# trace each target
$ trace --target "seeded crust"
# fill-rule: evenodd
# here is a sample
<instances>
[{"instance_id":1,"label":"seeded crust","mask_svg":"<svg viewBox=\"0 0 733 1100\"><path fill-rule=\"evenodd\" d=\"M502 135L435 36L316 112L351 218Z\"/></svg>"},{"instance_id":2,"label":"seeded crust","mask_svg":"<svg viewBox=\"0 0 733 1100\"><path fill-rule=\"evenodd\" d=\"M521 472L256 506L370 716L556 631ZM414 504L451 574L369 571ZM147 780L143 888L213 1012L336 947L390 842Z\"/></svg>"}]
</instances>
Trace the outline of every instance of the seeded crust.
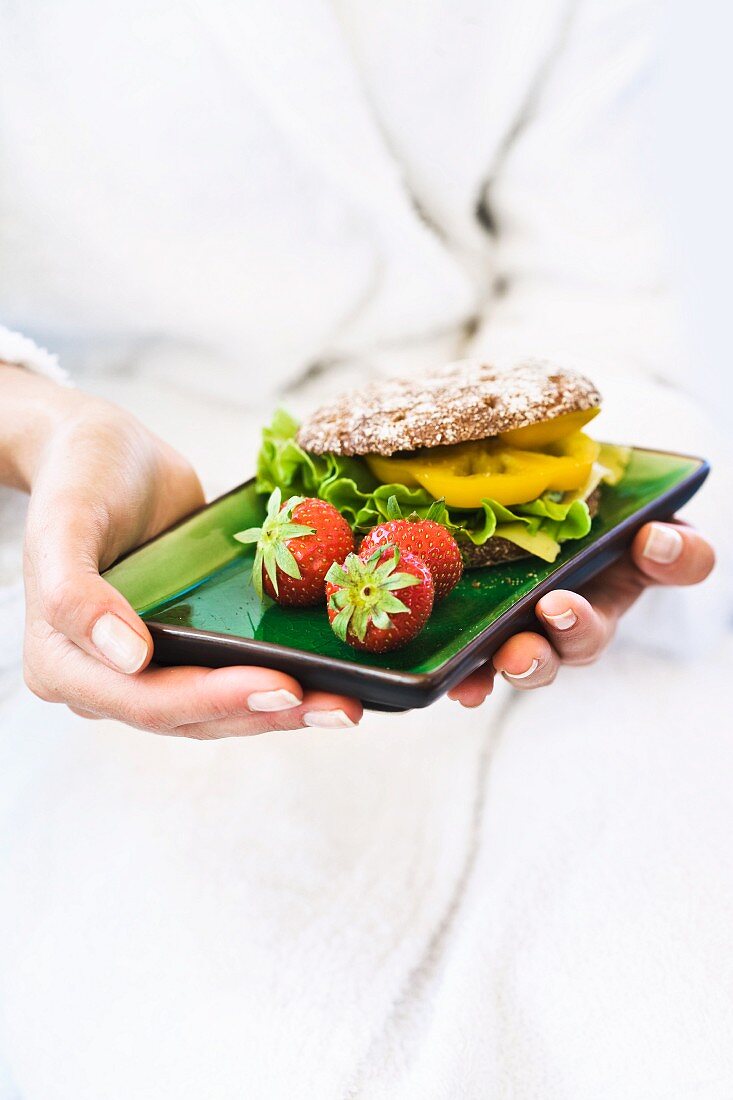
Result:
<instances>
[{"instance_id":1,"label":"seeded crust","mask_svg":"<svg viewBox=\"0 0 733 1100\"><path fill-rule=\"evenodd\" d=\"M473 569L500 564L510 561L534 556L512 542L499 536L494 536L481 546L476 546L469 540L464 538L459 540L459 545L466 569ZM602 490L598 486L586 500L592 518L597 514Z\"/></svg>"},{"instance_id":2,"label":"seeded crust","mask_svg":"<svg viewBox=\"0 0 733 1100\"><path fill-rule=\"evenodd\" d=\"M462 360L425 373L421 378L382 380L343 394L318 410L301 425L297 438L301 448L316 454L330 452L349 456L373 453L388 456L398 452L483 439L511 429L523 427L571 412L598 406L602 397L588 377L541 359L520 361L511 367L497 367L484 360Z\"/></svg>"}]
</instances>

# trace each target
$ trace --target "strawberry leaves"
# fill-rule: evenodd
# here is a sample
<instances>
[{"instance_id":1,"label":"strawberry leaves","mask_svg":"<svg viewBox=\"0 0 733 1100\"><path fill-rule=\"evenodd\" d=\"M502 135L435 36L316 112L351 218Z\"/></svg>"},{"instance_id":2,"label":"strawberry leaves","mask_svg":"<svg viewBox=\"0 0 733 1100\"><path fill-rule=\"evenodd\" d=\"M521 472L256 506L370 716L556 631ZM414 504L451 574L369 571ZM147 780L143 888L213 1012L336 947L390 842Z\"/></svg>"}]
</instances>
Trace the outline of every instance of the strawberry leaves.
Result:
<instances>
[{"instance_id":1,"label":"strawberry leaves","mask_svg":"<svg viewBox=\"0 0 733 1100\"><path fill-rule=\"evenodd\" d=\"M303 502L304 498L295 496L288 499L283 506L280 488L276 488L269 498L265 520L260 528L251 528L233 535L236 540L244 544L257 544L252 571L253 586L260 598L264 598L263 583L263 568L269 578L275 593L279 592L277 569L291 578L300 579L301 574L297 561L288 546L290 540L314 534L315 528L293 522L293 511Z\"/></svg>"},{"instance_id":2,"label":"strawberry leaves","mask_svg":"<svg viewBox=\"0 0 733 1100\"><path fill-rule=\"evenodd\" d=\"M418 522L422 519L444 524L447 512L444 498L439 498L433 501L426 513L422 516L414 511L405 516L395 495L388 497L386 508L386 517L388 521L407 519L413 522Z\"/></svg>"},{"instance_id":3,"label":"strawberry leaves","mask_svg":"<svg viewBox=\"0 0 733 1100\"><path fill-rule=\"evenodd\" d=\"M393 625L390 615L408 614L410 610L395 593L421 583L420 578L410 573L396 570L400 560L400 551L395 545L379 546L366 560L351 553L341 565L334 563L326 575L326 581L336 589L329 594L328 609L336 614L331 620L332 627L339 640L346 641L350 632L363 642L370 624L380 630L389 630Z\"/></svg>"},{"instance_id":4,"label":"strawberry leaves","mask_svg":"<svg viewBox=\"0 0 733 1100\"><path fill-rule=\"evenodd\" d=\"M396 496L392 495L388 499L386 507L386 518L389 520L396 520L404 518L403 515L402 510Z\"/></svg>"}]
</instances>

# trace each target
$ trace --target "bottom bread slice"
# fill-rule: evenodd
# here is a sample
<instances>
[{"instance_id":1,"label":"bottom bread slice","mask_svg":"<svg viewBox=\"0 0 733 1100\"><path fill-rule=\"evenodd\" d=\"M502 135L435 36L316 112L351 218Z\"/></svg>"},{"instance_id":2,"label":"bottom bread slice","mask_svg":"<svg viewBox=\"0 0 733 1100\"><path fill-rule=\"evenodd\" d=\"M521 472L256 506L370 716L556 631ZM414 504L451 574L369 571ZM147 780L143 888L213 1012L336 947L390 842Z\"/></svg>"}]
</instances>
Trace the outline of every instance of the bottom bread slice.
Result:
<instances>
[{"instance_id":1,"label":"bottom bread slice","mask_svg":"<svg viewBox=\"0 0 733 1100\"><path fill-rule=\"evenodd\" d=\"M477 546L467 539L460 539L459 544L466 569L472 569L495 565L510 561L535 556L527 551L501 536L494 536L482 545ZM601 492L598 486L586 500L591 517L595 516L598 510Z\"/></svg>"}]
</instances>

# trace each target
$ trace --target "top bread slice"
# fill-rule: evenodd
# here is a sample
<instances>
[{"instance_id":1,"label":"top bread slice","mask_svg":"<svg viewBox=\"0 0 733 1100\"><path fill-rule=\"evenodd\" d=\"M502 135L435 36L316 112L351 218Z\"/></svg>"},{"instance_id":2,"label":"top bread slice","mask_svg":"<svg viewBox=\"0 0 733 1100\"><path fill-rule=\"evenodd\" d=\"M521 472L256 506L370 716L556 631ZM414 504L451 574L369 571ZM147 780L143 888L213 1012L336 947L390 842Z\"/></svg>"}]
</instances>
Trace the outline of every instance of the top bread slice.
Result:
<instances>
[{"instance_id":1,"label":"top bread slice","mask_svg":"<svg viewBox=\"0 0 733 1100\"><path fill-rule=\"evenodd\" d=\"M508 430L519 428L599 405L602 397L591 381L580 373L540 359L524 360L510 367L498 367L483 359L466 359L426 372L420 377L374 381L360 390L346 392L323 406L302 424L296 439L302 448L315 454L332 453L348 456L371 454L385 455L488 438Z\"/></svg>"}]
</instances>

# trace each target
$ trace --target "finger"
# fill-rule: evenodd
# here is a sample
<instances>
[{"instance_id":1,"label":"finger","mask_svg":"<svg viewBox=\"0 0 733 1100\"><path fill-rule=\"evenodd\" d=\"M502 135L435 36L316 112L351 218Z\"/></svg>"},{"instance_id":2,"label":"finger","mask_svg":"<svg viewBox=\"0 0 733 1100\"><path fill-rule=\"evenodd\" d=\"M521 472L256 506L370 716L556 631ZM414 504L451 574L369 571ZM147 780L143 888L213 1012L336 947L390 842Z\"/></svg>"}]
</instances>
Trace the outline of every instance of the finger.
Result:
<instances>
[{"instance_id":1,"label":"finger","mask_svg":"<svg viewBox=\"0 0 733 1100\"><path fill-rule=\"evenodd\" d=\"M654 584L691 584L704 580L714 565L714 552L710 544L689 526L681 524L665 524L656 522L643 526L635 537L629 554L603 572L599 577L583 589L583 593L598 614L608 620L611 630L621 615L626 612L646 588ZM654 557L674 557L674 561L663 563L653 560ZM663 549L666 540L667 550Z\"/></svg>"},{"instance_id":2,"label":"finger","mask_svg":"<svg viewBox=\"0 0 733 1100\"><path fill-rule=\"evenodd\" d=\"M494 654L493 661L494 668L514 687L523 690L544 686L551 683L556 678L560 660L547 639L535 633L525 632L513 636Z\"/></svg>"},{"instance_id":3,"label":"finger","mask_svg":"<svg viewBox=\"0 0 733 1100\"><path fill-rule=\"evenodd\" d=\"M304 726L331 728L348 728L356 725L361 718L362 708L359 702L348 697L320 692L304 693L297 681L284 673L257 667L233 667L211 670L191 667L176 669L151 669L136 682L155 693L157 698L148 700L143 693L141 704L155 707L165 726L176 726L182 730L189 724L221 720L244 720L247 731L298 728ZM173 713L177 720L169 721Z\"/></svg>"},{"instance_id":4,"label":"finger","mask_svg":"<svg viewBox=\"0 0 733 1100\"><path fill-rule=\"evenodd\" d=\"M715 565L715 553L710 543L691 527L674 523L653 522L642 527L632 543L631 558L644 575L659 584L686 586L699 583L709 575Z\"/></svg>"},{"instance_id":5,"label":"finger","mask_svg":"<svg viewBox=\"0 0 733 1100\"><path fill-rule=\"evenodd\" d=\"M492 664L487 662L474 671L459 684L448 692L448 697L467 708L479 707L491 693L493 689L494 671Z\"/></svg>"},{"instance_id":6,"label":"finger","mask_svg":"<svg viewBox=\"0 0 733 1100\"><path fill-rule=\"evenodd\" d=\"M61 504L55 502L41 511L36 507L28 523L26 543L26 571L29 599L37 601L42 616L49 625L92 657L118 672L133 674L144 668L152 658L153 644L147 628L122 595L99 576L99 548L104 535L104 518L83 502L68 500Z\"/></svg>"},{"instance_id":7,"label":"finger","mask_svg":"<svg viewBox=\"0 0 733 1100\"><path fill-rule=\"evenodd\" d=\"M338 696L320 692L308 692L304 699L302 709L304 725L310 727L336 729L347 728L357 725L363 714L362 704L357 700L344 696Z\"/></svg>"},{"instance_id":8,"label":"finger","mask_svg":"<svg viewBox=\"0 0 733 1100\"><path fill-rule=\"evenodd\" d=\"M613 635L616 617L603 614L596 610L587 599L576 593L557 589L544 597L536 605L535 613L546 628L550 642L562 662L575 665L589 664L598 657Z\"/></svg>"},{"instance_id":9,"label":"finger","mask_svg":"<svg viewBox=\"0 0 733 1100\"><path fill-rule=\"evenodd\" d=\"M305 693L301 706L290 710L264 715L237 715L215 721L183 725L170 732L179 735L204 740L257 735L268 732L301 730L316 727L337 730L353 729L358 723L362 714L361 704L353 699L325 694L326 693Z\"/></svg>"},{"instance_id":10,"label":"finger","mask_svg":"<svg viewBox=\"0 0 733 1100\"><path fill-rule=\"evenodd\" d=\"M134 679L94 665L85 654L70 650L63 664L57 668L52 694L74 707L125 722L130 725L158 732L167 732L184 725L240 717L259 717L265 724L272 715L301 706L303 694L299 684L291 677L272 670L255 667L232 667L217 669L184 666L172 668L151 667Z\"/></svg>"},{"instance_id":11,"label":"finger","mask_svg":"<svg viewBox=\"0 0 733 1100\"><path fill-rule=\"evenodd\" d=\"M213 669L194 667L161 668L151 667L135 678L123 676L97 664L79 650L65 643L66 649L61 657L49 663L40 693L47 699L65 702L75 708L122 721L130 725L155 732L170 733L183 727L219 721L241 722L241 732L257 732L282 727L282 712L293 711L288 717L298 724L330 724L333 728L357 723L361 715L361 704L341 696L311 692L305 699L300 685L290 676L271 669L241 666Z\"/></svg>"}]
</instances>

